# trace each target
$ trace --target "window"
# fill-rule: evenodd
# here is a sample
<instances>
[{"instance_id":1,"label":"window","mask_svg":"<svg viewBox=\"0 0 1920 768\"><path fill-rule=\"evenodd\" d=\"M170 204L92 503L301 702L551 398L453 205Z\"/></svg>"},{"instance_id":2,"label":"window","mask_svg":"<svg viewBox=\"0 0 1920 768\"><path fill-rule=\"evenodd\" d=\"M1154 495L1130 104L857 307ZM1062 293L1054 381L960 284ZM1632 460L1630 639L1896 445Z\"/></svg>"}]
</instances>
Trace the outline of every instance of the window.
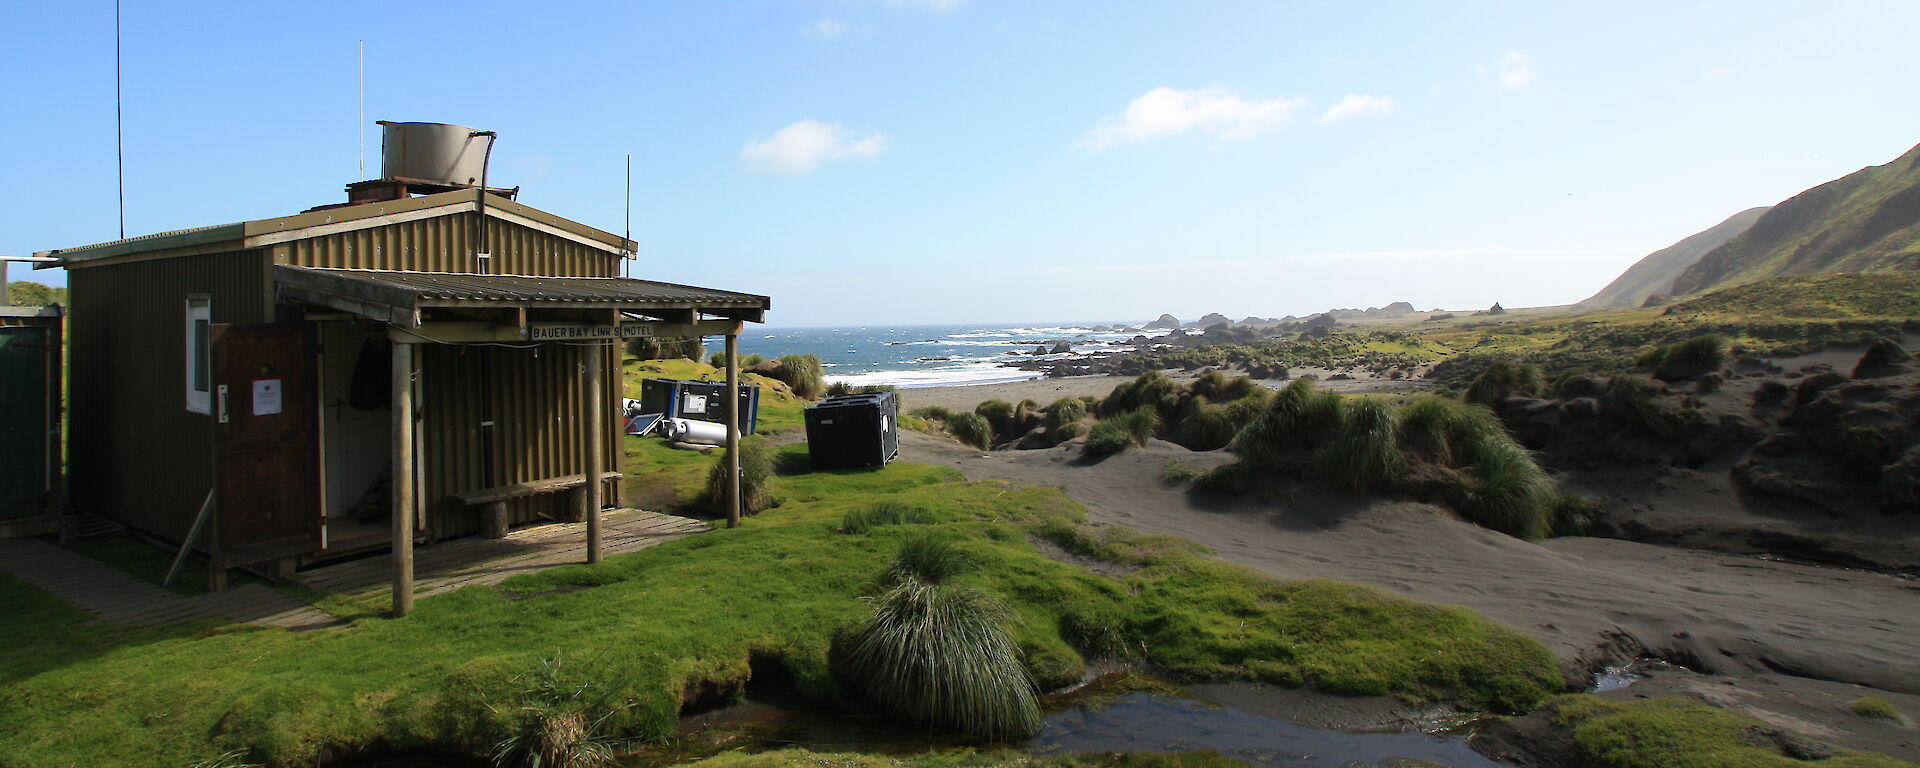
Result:
<instances>
[{"instance_id":1,"label":"window","mask_svg":"<svg viewBox=\"0 0 1920 768\"><path fill-rule=\"evenodd\" d=\"M210 364L210 300L205 297L188 297L186 305L185 338L185 377L186 407L188 411L205 414L210 413L210 393L211 387Z\"/></svg>"}]
</instances>

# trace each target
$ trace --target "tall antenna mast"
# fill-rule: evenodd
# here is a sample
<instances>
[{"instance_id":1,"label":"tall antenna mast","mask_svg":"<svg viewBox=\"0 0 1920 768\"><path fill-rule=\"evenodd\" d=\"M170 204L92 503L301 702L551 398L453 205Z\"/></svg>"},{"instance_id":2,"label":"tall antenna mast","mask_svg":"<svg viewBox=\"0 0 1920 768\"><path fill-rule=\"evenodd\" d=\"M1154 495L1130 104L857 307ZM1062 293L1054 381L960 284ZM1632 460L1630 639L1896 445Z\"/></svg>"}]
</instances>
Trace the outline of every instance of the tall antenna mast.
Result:
<instances>
[{"instance_id":1,"label":"tall antenna mast","mask_svg":"<svg viewBox=\"0 0 1920 768\"><path fill-rule=\"evenodd\" d=\"M115 77L116 99L116 146L118 186L119 230L119 239L126 239L125 217L123 119L122 96L121 7L120 0L115 0Z\"/></svg>"},{"instance_id":2,"label":"tall antenna mast","mask_svg":"<svg viewBox=\"0 0 1920 768\"><path fill-rule=\"evenodd\" d=\"M631 193L632 187L631 154L626 154L625 217L625 232L623 238L623 250L626 250L626 244L631 242ZM623 276L630 276L628 264L631 259L632 254L630 250L622 260L622 270Z\"/></svg>"},{"instance_id":3,"label":"tall antenna mast","mask_svg":"<svg viewBox=\"0 0 1920 768\"><path fill-rule=\"evenodd\" d=\"M365 95L365 83L364 40L358 42L358 119L357 124L359 140L359 174L357 178L363 180L367 178L365 172L365 111L364 107Z\"/></svg>"}]
</instances>

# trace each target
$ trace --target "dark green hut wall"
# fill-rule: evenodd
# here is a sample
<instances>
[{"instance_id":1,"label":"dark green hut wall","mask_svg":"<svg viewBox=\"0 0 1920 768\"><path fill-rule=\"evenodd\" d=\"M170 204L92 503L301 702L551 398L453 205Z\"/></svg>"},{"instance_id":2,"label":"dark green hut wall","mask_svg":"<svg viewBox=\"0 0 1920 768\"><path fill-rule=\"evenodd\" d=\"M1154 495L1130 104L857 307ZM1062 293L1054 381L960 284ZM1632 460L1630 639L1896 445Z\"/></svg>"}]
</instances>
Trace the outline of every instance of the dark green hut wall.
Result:
<instances>
[{"instance_id":1,"label":"dark green hut wall","mask_svg":"<svg viewBox=\"0 0 1920 768\"><path fill-rule=\"evenodd\" d=\"M71 298L70 422L69 451L70 496L75 507L175 541L183 537L211 483L211 416L187 411L185 403L185 316L188 296L208 294L213 323L270 322L271 294L262 296L267 256L259 249L73 269L69 276Z\"/></svg>"}]
</instances>

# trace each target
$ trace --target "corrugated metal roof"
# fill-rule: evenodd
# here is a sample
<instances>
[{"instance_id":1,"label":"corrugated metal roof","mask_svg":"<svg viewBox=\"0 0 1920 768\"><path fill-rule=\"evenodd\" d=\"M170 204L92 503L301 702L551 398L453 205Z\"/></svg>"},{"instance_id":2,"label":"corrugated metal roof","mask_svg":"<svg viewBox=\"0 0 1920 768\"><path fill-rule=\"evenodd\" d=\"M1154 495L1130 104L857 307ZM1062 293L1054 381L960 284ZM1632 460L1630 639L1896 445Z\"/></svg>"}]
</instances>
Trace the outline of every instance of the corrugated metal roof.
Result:
<instances>
[{"instance_id":1,"label":"corrugated metal roof","mask_svg":"<svg viewBox=\"0 0 1920 768\"><path fill-rule=\"evenodd\" d=\"M415 306L429 307L448 302L495 302L508 304L556 303L619 304L682 308L732 308L767 309L770 301L766 296L628 278L559 277L308 268L281 265L277 271L294 271L413 294Z\"/></svg>"}]
</instances>

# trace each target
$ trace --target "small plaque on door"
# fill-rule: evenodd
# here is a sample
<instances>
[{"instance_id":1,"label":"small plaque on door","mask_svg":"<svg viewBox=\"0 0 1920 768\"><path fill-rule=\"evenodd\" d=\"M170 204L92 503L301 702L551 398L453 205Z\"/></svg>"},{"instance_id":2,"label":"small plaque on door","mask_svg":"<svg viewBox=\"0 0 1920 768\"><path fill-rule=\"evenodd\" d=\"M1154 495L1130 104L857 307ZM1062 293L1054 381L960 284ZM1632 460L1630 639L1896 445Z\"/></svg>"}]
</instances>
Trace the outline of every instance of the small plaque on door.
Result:
<instances>
[{"instance_id":1,"label":"small plaque on door","mask_svg":"<svg viewBox=\"0 0 1920 768\"><path fill-rule=\"evenodd\" d=\"M252 415L257 416L274 415L282 413L284 404L282 378L260 378L252 381Z\"/></svg>"}]
</instances>

